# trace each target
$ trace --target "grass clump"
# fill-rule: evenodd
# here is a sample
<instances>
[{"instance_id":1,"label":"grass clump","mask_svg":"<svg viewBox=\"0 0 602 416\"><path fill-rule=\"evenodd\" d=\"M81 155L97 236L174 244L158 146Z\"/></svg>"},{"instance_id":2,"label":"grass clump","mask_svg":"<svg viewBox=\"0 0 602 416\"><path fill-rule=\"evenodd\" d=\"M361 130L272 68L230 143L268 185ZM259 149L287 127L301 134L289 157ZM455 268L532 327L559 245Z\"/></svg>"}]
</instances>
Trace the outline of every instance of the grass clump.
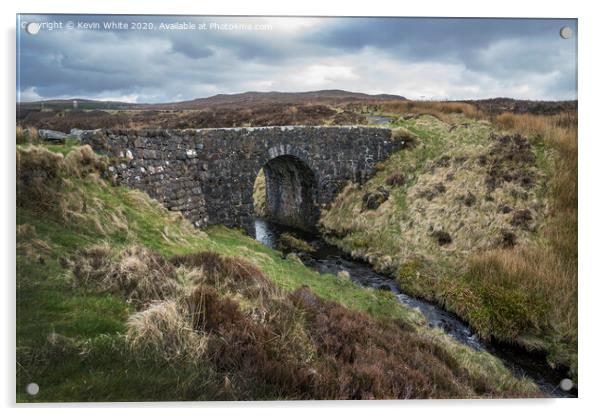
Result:
<instances>
[{"instance_id":1,"label":"grass clump","mask_svg":"<svg viewBox=\"0 0 602 416\"><path fill-rule=\"evenodd\" d=\"M185 361L195 361L201 359L206 349L206 338L201 334L195 331L185 309L181 303L174 299L152 302L147 308L132 315L128 318L127 325L126 341L135 355L147 355L160 356L171 363L181 363Z\"/></svg>"},{"instance_id":2,"label":"grass clump","mask_svg":"<svg viewBox=\"0 0 602 416\"><path fill-rule=\"evenodd\" d=\"M16 142L18 145L31 144L38 144L40 141L40 137L39 137L37 128L33 127L25 128L23 126L17 125L16 128Z\"/></svg>"},{"instance_id":3,"label":"grass clump","mask_svg":"<svg viewBox=\"0 0 602 416\"><path fill-rule=\"evenodd\" d=\"M285 253L294 252L312 253L316 251L312 246L312 245L305 241L297 237L291 233L286 232L282 233L278 240L278 248Z\"/></svg>"},{"instance_id":4,"label":"grass clump","mask_svg":"<svg viewBox=\"0 0 602 416\"><path fill-rule=\"evenodd\" d=\"M114 261L111 249L106 245L96 245L89 248L80 250L76 253L73 266L74 283L76 287L83 287L88 289L124 295L128 300L138 305L143 305L151 301L165 299L172 296L181 290L175 276L175 268L159 254L141 246L131 246L122 251Z\"/></svg>"},{"instance_id":5,"label":"grass clump","mask_svg":"<svg viewBox=\"0 0 602 416\"><path fill-rule=\"evenodd\" d=\"M270 279L255 265L239 257L225 257L215 252L208 251L207 251L174 256L170 261L177 266L184 266L190 268L195 268L199 271L192 283L197 284L208 284L220 290L243 293L243 295L252 297L268 295L276 290L276 287Z\"/></svg>"}]
</instances>

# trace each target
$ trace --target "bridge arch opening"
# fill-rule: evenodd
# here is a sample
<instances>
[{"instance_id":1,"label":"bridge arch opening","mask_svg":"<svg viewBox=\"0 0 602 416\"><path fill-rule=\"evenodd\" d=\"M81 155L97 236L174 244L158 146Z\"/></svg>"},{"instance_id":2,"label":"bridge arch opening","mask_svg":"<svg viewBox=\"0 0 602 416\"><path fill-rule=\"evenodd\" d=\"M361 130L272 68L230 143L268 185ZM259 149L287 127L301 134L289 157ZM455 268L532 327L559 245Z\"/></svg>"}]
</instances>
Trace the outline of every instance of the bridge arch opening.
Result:
<instances>
[{"instance_id":1,"label":"bridge arch opening","mask_svg":"<svg viewBox=\"0 0 602 416\"><path fill-rule=\"evenodd\" d=\"M319 214L316 202L317 198L317 181L313 171L304 161L294 155L282 155L269 160L258 173L254 187L254 208L256 215L264 217L270 221L288 226L310 231L315 230Z\"/></svg>"}]
</instances>

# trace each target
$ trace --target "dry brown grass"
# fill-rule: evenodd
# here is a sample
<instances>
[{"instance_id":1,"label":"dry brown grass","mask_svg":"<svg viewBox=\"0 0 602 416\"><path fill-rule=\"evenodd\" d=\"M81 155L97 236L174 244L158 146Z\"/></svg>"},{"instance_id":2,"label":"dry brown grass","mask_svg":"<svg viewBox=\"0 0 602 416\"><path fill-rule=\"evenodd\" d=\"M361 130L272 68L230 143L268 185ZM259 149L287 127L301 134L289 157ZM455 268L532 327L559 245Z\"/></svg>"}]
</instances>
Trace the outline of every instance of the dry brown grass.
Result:
<instances>
[{"instance_id":1,"label":"dry brown grass","mask_svg":"<svg viewBox=\"0 0 602 416\"><path fill-rule=\"evenodd\" d=\"M576 114L568 113L551 116L519 115L506 113L497 117L494 122L506 130L519 131L540 140L555 151L551 172L549 196L551 207L547 220L544 224L541 231L547 242L518 247L511 250L495 250L477 254L471 258L470 277L487 282L494 280L503 284L517 286L530 293L539 294L549 307L548 312L535 324L551 337L552 359L557 362L569 365L576 376L577 318L577 179L578 156Z\"/></svg>"},{"instance_id":2,"label":"dry brown grass","mask_svg":"<svg viewBox=\"0 0 602 416\"><path fill-rule=\"evenodd\" d=\"M132 315L127 322L127 329L126 340L135 354L145 354L161 355L169 361L178 361L185 360L191 363L201 359L206 350L207 338L194 330L184 306L177 300L170 299L151 303L148 308Z\"/></svg>"},{"instance_id":3,"label":"dry brown grass","mask_svg":"<svg viewBox=\"0 0 602 416\"><path fill-rule=\"evenodd\" d=\"M80 250L75 256L72 266L75 286L105 292L124 294L128 299L138 306L143 305L151 301L166 299L173 296L182 290L176 279L175 268L156 252L140 246L130 246L117 255L113 255L113 251L106 243Z\"/></svg>"},{"instance_id":4,"label":"dry brown grass","mask_svg":"<svg viewBox=\"0 0 602 416\"><path fill-rule=\"evenodd\" d=\"M64 159L62 155L49 151L43 147L31 146L24 149L18 149L16 155L17 206L26 206L41 210L47 209L55 205L59 196L58 191L62 181L60 176L64 166Z\"/></svg>"},{"instance_id":5,"label":"dry brown grass","mask_svg":"<svg viewBox=\"0 0 602 416\"><path fill-rule=\"evenodd\" d=\"M467 117L477 119L485 118L485 114L480 111L472 104L456 102L430 101L396 101L386 102L381 105L381 112L390 113L408 116L430 115L448 124L453 124L454 120L450 115L457 114L463 114Z\"/></svg>"},{"instance_id":6,"label":"dry brown grass","mask_svg":"<svg viewBox=\"0 0 602 416\"><path fill-rule=\"evenodd\" d=\"M170 261L176 266L184 266L188 268L196 268L200 273L195 275L197 280L192 283L198 284L202 283L210 285L221 291L229 291L235 293L240 293L245 296L255 297L260 296L271 296L278 292L278 288L274 284L258 267L247 261L241 258L235 257L226 257L214 252L207 251L175 256Z\"/></svg>"},{"instance_id":7,"label":"dry brown grass","mask_svg":"<svg viewBox=\"0 0 602 416\"><path fill-rule=\"evenodd\" d=\"M97 183L102 183L100 177L106 168L108 163L106 158L95 154L89 146L76 147L65 157L59 153L53 152L41 146L29 146L17 149L16 157L17 201L18 205L46 211L51 210L64 210L68 202L63 194L65 189L70 183L69 177L86 178L92 175Z\"/></svg>"},{"instance_id":8,"label":"dry brown grass","mask_svg":"<svg viewBox=\"0 0 602 416\"><path fill-rule=\"evenodd\" d=\"M38 129L34 127L25 128L17 124L16 129L16 144L28 144L26 143L34 144L39 143L40 139L38 133Z\"/></svg>"},{"instance_id":9,"label":"dry brown grass","mask_svg":"<svg viewBox=\"0 0 602 416\"><path fill-rule=\"evenodd\" d=\"M102 157L95 153L89 145L85 145L74 149L64 158L64 163L67 174L81 178L85 178L91 173L101 174L104 173L108 166L108 161L106 157Z\"/></svg>"},{"instance_id":10,"label":"dry brown grass","mask_svg":"<svg viewBox=\"0 0 602 416\"><path fill-rule=\"evenodd\" d=\"M530 393L520 381L508 379L499 384L481 374L464 367L440 344L401 322L378 321L364 313L350 310L335 302L323 300L305 286L289 294L275 289L256 291L248 288L266 284L260 270L240 259L223 257L212 251L174 257L172 261L181 267L198 271L199 279L189 293L180 294L169 300L151 304L147 309L132 316L129 321L127 338L136 356L149 352L161 354L170 362L178 360L189 365L208 363L220 374L224 374L239 399L254 398L254 391L268 390L278 397L305 399L377 399L522 396L538 394L535 389Z\"/></svg>"},{"instance_id":11,"label":"dry brown grass","mask_svg":"<svg viewBox=\"0 0 602 416\"><path fill-rule=\"evenodd\" d=\"M445 108L439 103L424 103L431 109L455 119L452 127L430 117L416 117L423 103L393 103L392 112L406 113L404 123L424 133L416 148L405 151L403 156L394 155L386 164L387 168L362 188L350 186L340 193L332 208L323 215L321 220L338 244L353 255L364 259L384 271L388 271L391 258L398 269L395 273L404 289L410 293L435 301L463 317L485 338L491 337L547 351L551 363L569 365L576 377L577 344L577 113L564 113L548 116L525 114L502 114L493 118L488 114L472 113L472 106L465 107L467 116L491 119L496 132L488 122L475 122L455 115L455 111L464 111L462 105ZM373 212L360 212L360 203L365 191L383 184L389 186L393 197ZM452 241L440 247L433 236L449 233ZM396 188L394 173L405 174L406 184ZM421 168L414 156L423 156L424 162Z\"/></svg>"}]
</instances>

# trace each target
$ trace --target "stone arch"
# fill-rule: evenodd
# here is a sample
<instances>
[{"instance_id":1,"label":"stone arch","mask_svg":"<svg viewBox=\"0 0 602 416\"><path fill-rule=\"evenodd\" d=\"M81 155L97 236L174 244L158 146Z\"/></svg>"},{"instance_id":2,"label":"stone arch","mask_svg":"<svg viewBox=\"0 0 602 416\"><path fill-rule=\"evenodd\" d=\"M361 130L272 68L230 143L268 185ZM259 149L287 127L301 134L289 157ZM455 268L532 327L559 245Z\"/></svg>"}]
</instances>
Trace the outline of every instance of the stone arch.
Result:
<instances>
[{"instance_id":1,"label":"stone arch","mask_svg":"<svg viewBox=\"0 0 602 416\"><path fill-rule=\"evenodd\" d=\"M268 156L262 167L265 176L266 196L266 217L272 221L297 228L308 230L314 230L319 216L319 212L317 204L318 198L318 177L315 169L311 167L312 162L303 151L285 146L278 146L268 151Z\"/></svg>"}]
</instances>

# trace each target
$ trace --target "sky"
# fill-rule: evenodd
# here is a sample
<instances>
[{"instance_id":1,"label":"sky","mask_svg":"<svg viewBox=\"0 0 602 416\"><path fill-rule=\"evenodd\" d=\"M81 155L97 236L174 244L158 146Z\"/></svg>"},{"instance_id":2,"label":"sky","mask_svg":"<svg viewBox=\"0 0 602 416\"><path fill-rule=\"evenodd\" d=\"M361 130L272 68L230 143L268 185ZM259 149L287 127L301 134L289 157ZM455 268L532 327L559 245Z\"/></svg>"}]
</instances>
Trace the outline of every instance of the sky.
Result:
<instances>
[{"instance_id":1,"label":"sky","mask_svg":"<svg viewBox=\"0 0 602 416\"><path fill-rule=\"evenodd\" d=\"M412 99L477 99L499 97L539 100L577 99L577 19L498 19L424 18L339 18L73 15L17 15L17 101L30 101L61 98L81 98L142 103L172 102L249 91L277 91L292 92L337 89L374 94L397 94ZM560 29L566 26L572 29L572 37L566 40L560 36Z\"/></svg>"}]
</instances>

